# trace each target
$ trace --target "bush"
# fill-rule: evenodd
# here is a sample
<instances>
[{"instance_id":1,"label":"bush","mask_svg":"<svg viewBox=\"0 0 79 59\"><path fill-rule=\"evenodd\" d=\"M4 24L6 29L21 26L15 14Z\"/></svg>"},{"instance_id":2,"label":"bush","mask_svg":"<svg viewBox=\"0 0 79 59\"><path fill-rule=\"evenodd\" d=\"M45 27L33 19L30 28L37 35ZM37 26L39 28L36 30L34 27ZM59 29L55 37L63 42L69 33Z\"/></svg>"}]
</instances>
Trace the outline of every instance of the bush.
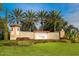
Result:
<instances>
[{"instance_id":1,"label":"bush","mask_svg":"<svg viewBox=\"0 0 79 59\"><path fill-rule=\"evenodd\" d=\"M23 41L19 40L13 40L15 41L10 40L3 40L1 41L0 42L0 46L28 46L32 45L32 41L30 40L21 40Z\"/></svg>"},{"instance_id":2,"label":"bush","mask_svg":"<svg viewBox=\"0 0 79 59\"><path fill-rule=\"evenodd\" d=\"M56 42L64 42L64 43L69 41L65 39L61 40L49 40L51 39L45 40L32 40L34 39L30 40L26 39L24 40L20 39L22 40L13 40L15 41L9 40L1 40L0 42L0 46L29 46L33 44L42 43L44 43L53 42L51 43Z\"/></svg>"},{"instance_id":3,"label":"bush","mask_svg":"<svg viewBox=\"0 0 79 59\"><path fill-rule=\"evenodd\" d=\"M17 37L16 40L30 40L30 38L28 37Z\"/></svg>"},{"instance_id":4,"label":"bush","mask_svg":"<svg viewBox=\"0 0 79 59\"><path fill-rule=\"evenodd\" d=\"M35 44L40 43L46 43L48 41L46 40L33 40L34 45Z\"/></svg>"},{"instance_id":5,"label":"bush","mask_svg":"<svg viewBox=\"0 0 79 59\"><path fill-rule=\"evenodd\" d=\"M17 45L22 46L28 46L32 45L32 41L30 40L21 40L23 41L19 40L17 41Z\"/></svg>"},{"instance_id":6,"label":"bush","mask_svg":"<svg viewBox=\"0 0 79 59\"><path fill-rule=\"evenodd\" d=\"M55 40L49 39L47 40L33 40L34 45L35 44L40 43L44 43L53 42L51 43L56 42L66 43L71 41L66 39Z\"/></svg>"},{"instance_id":7,"label":"bush","mask_svg":"<svg viewBox=\"0 0 79 59\"><path fill-rule=\"evenodd\" d=\"M17 45L16 41L4 40L3 39L0 43L0 46L10 46Z\"/></svg>"}]
</instances>

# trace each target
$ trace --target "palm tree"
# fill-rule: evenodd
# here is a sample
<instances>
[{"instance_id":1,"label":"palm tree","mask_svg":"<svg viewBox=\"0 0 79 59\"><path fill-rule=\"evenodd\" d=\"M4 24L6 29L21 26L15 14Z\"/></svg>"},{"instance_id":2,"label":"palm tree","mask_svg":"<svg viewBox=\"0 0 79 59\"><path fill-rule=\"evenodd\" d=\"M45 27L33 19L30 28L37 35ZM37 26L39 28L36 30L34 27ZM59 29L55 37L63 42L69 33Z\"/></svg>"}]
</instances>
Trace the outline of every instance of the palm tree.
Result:
<instances>
[{"instance_id":1,"label":"palm tree","mask_svg":"<svg viewBox=\"0 0 79 59\"><path fill-rule=\"evenodd\" d=\"M0 15L0 27L2 24L2 19ZM0 12L2 9L2 4L0 2Z\"/></svg>"},{"instance_id":2,"label":"palm tree","mask_svg":"<svg viewBox=\"0 0 79 59\"><path fill-rule=\"evenodd\" d=\"M4 39L3 38L3 22L1 16L0 18L0 40Z\"/></svg>"},{"instance_id":3,"label":"palm tree","mask_svg":"<svg viewBox=\"0 0 79 59\"><path fill-rule=\"evenodd\" d=\"M33 31L36 27L35 28L34 24L32 20L26 20L22 22L22 25L21 30L24 31Z\"/></svg>"},{"instance_id":4,"label":"palm tree","mask_svg":"<svg viewBox=\"0 0 79 59\"><path fill-rule=\"evenodd\" d=\"M61 31L59 30L64 29L65 30L68 25L69 24L65 21L63 20L65 19L61 19L60 21L59 19L56 25L56 31Z\"/></svg>"},{"instance_id":5,"label":"palm tree","mask_svg":"<svg viewBox=\"0 0 79 59\"><path fill-rule=\"evenodd\" d=\"M33 32L34 26L35 28L34 23L36 19L35 20L36 15L35 12L34 12L31 10L27 10L25 13L25 18L24 23L29 25L27 26L31 32L32 30Z\"/></svg>"},{"instance_id":6,"label":"palm tree","mask_svg":"<svg viewBox=\"0 0 79 59\"><path fill-rule=\"evenodd\" d=\"M44 23L44 22L47 16L47 11L42 10L37 13L39 23L40 21L42 26L43 27L41 27L43 31Z\"/></svg>"},{"instance_id":7,"label":"palm tree","mask_svg":"<svg viewBox=\"0 0 79 59\"><path fill-rule=\"evenodd\" d=\"M16 8L11 11L13 12L10 12L8 17L9 19L10 24L13 23L20 24L20 20L21 22L24 18L24 13L21 9L17 8Z\"/></svg>"},{"instance_id":8,"label":"palm tree","mask_svg":"<svg viewBox=\"0 0 79 59\"><path fill-rule=\"evenodd\" d=\"M73 25L69 25L67 29L66 30L66 38L69 40L71 40L71 42L75 42L75 40L77 37L78 32L77 27L76 29Z\"/></svg>"},{"instance_id":9,"label":"palm tree","mask_svg":"<svg viewBox=\"0 0 79 59\"><path fill-rule=\"evenodd\" d=\"M2 31L4 34L4 40L8 40L8 21L7 23L8 19L8 10L7 9L3 9L2 6L1 2L0 5L0 11L4 13L5 13L5 18L1 18L2 22L2 26L3 24L2 29L3 27ZM2 19L3 19L3 20L2 21Z\"/></svg>"},{"instance_id":10,"label":"palm tree","mask_svg":"<svg viewBox=\"0 0 79 59\"><path fill-rule=\"evenodd\" d=\"M2 4L0 2L0 11L2 8Z\"/></svg>"},{"instance_id":11,"label":"palm tree","mask_svg":"<svg viewBox=\"0 0 79 59\"><path fill-rule=\"evenodd\" d=\"M36 16L35 12L32 10L26 10L25 15L26 19L30 20L34 20Z\"/></svg>"},{"instance_id":12,"label":"palm tree","mask_svg":"<svg viewBox=\"0 0 79 59\"><path fill-rule=\"evenodd\" d=\"M5 12L5 16L3 26L4 24L4 39L7 40L8 40L8 10L6 8Z\"/></svg>"},{"instance_id":13,"label":"palm tree","mask_svg":"<svg viewBox=\"0 0 79 59\"><path fill-rule=\"evenodd\" d=\"M45 21L44 22L44 28L45 30L54 31L60 31L61 29L65 29L68 23L65 21L64 20L60 14L61 13L55 10L53 11L49 11L49 14L47 16Z\"/></svg>"},{"instance_id":14,"label":"palm tree","mask_svg":"<svg viewBox=\"0 0 79 59\"><path fill-rule=\"evenodd\" d=\"M43 29L47 31L53 32L53 25L54 27L53 22L51 19L46 19L48 20L45 20L44 24Z\"/></svg>"},{"instance_id":15,"label":"palm tree","mask_svg":"<svg viewBox=\"0 0 79 59\"><path fill-rule=\"evenodd\" d=\"M0 18L0 32L1 32L3 28L2 29L3 25L3 22L1 16Z\"/></svg>"},{"instance_id":16,"label":"palm tree","mask_svg":"<svg viewBox=\"0 0 79 59\"><path fill-rule=\"evenodd\" d=\"M53 10L49 12L49 18L52 19L54 25L53 29L54 27L54 31L56 31L56 26L60 19L61 19L60 12L55 10Z\"/></svg>"},{"instance_id":17,"label":"palm tree","mask_svg":"<svg viewBox=\"0 0 79 59\"><path fill-rule=\"evenodd\" d=\"M0 15L0 28L2 25L2 19ZM2 9L2 4L0 2L0 12Z\"/></svg>"}]
</instances>

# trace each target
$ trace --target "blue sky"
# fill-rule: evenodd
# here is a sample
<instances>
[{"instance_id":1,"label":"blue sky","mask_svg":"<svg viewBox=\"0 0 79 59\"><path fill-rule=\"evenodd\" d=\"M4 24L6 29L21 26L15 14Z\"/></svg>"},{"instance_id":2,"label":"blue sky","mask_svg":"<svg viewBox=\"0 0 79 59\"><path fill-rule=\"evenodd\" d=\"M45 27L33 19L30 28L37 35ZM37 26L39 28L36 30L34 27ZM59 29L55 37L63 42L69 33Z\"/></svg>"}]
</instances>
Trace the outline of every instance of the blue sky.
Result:
<instances>
[{"instance_id":1,"label":"blue sky","mask_svg":"<svg viewBox=\"0 0 79 59\"><path fill-rule=\"evenodd\" d=\"M26 10L27 10L33 9L35 11L44 10L48 11L52 10L56 10L61 11L61 15L63 16L66 21L68 21L68 23L73 25L78 28L79 28L79 4L75 3L77 4L69 3L71 4L65 3L53 3L55 4L51 3L13 3L15 4L9 3L4 4L6 3L4 3L2 4L3 8L7 8L9 11L13 11L11 10L15 8L20 8L25 11Z\"/></svg>"}]
</instances>

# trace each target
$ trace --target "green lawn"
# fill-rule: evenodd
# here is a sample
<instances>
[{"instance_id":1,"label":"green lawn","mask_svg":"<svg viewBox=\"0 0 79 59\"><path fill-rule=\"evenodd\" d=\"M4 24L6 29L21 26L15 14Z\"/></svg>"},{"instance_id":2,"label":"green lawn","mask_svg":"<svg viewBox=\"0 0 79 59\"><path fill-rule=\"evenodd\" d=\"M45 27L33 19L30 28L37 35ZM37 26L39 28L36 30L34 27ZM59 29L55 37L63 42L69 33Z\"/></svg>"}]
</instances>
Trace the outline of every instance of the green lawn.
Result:
<instances>
[{"instance_id":1,"label":"green lawn","mask_svg":"<svg viewBox=\"0 0 79 59\"><path fill-rule=\"evenodd\" d=\"M44 43L34 44L30 46L26 47L28 46L0 46L0 55L3 56L77 56L78 55L79 57L79 43L66 43L56 42L52 42L50 43Z\"/></svg>"}]
</instances>

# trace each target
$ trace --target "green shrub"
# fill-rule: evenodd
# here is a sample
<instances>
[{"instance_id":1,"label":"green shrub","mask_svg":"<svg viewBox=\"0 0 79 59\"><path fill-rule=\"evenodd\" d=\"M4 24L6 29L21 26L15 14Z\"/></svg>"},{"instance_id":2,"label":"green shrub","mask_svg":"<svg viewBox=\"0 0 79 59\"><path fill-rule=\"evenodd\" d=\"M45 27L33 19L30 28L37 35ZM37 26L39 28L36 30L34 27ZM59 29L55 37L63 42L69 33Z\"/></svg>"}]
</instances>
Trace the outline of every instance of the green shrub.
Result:
<instances>
[{"instance_id":1,"label":"green shrub","mask_svg":"<svg viewBox=\"0 0 79 59\"><path fill-rule=\"evenodd\" d=\"M53 42L51 43L56 42L67 43L71 42L69 41L71 40L64 39L60 40L62 39L56 40L49 39L47 40L34 40L33 43L35 44L40 43L44 43Z\"/></svg>"},{"instance_id":2,"label":"green shrub","mask_svg":"<svg viewBox=\"0 0 79 59\"><path fill-rule=\"evenodd\" d=\"M17 44L16 41L4 40L3 39L0 43L0 46L12 46Z\"/></svg>"},{"instance_id":3,"label":"green shrub","mask_svg":"<svg viewBox=\"0 0 79 59\"><path fill-rule=\"evenodd\" d=\"M32 45L32 41L30 40L24 40L20 41L17 41L17 45L22 46L28 46Z\"/></svg>"}]
</instances>

